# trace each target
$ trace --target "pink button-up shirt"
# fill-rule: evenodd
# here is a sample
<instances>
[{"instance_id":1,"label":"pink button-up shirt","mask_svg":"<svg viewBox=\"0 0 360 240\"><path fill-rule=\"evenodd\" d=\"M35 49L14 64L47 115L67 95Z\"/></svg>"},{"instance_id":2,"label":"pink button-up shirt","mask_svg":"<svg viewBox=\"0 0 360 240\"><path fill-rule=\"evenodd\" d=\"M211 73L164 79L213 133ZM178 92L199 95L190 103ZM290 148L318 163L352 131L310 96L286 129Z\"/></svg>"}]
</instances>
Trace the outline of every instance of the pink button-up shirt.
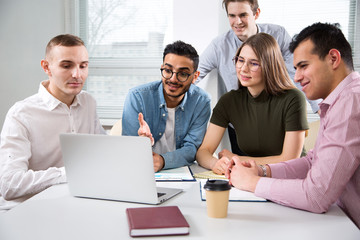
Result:
<instances>
[{"instance_id":1,"label":"pink button-up shirt","mask_svg":"<svg viewBox=\"0 0 360 240\"><path fill-rule=\"evenodd\" d=\"M326 212L331 205L336 202L343 210L355 223L360 229L360 109L360 74L356 72L352 72L342 81L328 97L319 104L321 112L320 117L320 127L316 143L314 149L308 152L307 156L276 164L270 164L272 178L261 178L258 183L255 192L257 196L265 198L283 205L318 213Z\"/></svg>"}]
</instances>

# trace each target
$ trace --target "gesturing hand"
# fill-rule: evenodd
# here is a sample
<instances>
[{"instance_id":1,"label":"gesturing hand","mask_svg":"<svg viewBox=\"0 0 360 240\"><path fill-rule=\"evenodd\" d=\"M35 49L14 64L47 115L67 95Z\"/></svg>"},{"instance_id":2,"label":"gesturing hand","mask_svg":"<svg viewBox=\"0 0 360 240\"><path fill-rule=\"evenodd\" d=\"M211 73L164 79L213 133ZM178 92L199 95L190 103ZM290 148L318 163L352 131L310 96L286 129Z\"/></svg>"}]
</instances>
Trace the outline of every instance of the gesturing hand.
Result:
<instances>
[{"instance_id":1,"label":"gesturing hand","mask_svg":"<svg viewBox=\"0 0 360 240\"><path fill-rule=\"evenodd\" d=\"M152 135L149 127L146 121L144 120L143 115L140 111L138 118L140 126L138 130L138 135L141 136L149 137L151 141L151 144L154 145L154 139Z\"/></svg>"}]
</instances>

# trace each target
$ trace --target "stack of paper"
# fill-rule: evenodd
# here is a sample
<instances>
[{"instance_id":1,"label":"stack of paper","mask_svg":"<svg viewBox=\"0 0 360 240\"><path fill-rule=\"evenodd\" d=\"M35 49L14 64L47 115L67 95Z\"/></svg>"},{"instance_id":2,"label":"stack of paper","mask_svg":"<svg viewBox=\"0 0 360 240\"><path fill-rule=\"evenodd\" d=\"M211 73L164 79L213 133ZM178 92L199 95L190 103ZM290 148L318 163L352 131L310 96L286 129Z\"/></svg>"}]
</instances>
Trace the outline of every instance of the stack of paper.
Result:
<instances>
[{"instance_id":1,"label":"stack of paper","mask_svg":"<svg viewBox=\"0 0 360 240\"><path fill-rule=\"evenodd\" d=\"M155 173L155 177L156 181L195 181L195 180L189 167L187 166L183 166L185 167L173 168L175 169L162 170L158 172Z\"/></svg>"}]
</instances>

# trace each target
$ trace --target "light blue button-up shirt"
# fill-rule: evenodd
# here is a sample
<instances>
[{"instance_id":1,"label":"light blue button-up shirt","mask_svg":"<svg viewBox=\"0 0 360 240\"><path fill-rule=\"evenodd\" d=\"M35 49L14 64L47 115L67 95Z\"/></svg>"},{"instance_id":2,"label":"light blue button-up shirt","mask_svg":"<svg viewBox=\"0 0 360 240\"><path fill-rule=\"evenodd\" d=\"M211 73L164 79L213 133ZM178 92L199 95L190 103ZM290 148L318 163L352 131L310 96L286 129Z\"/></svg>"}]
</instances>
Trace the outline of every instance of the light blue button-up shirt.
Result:
<instances>
[{"instance_id":1,"label":"light blue button-up shirt","mask_svg":"<svg viewBox=\"0 0 360 240\"><path fill-rule=\"evenodd\" d=\"M202 141L205 134L211 110L210 105L210 99L207 93L203 90L195 85L191 84L182 101L176 108L175 113L175 134L176 150L172 152L168 152L160 155L164 158L165 164L164 169L174 168L189 165L194 162L196 152ZM162 136L165 131L166 123L168 114L164 97L162 81L148 83L131 89L130 90L125 100L122 119L122 135L137 136L139 127L138 115L141 111L144 115L144 119L148 124L152 134L156 143Z\"/></svg>"},{"instance_id":2,"label":"light blue button-up shirt","mask_svg":"<svg viewBox=\"0 0 360 240\"><path fill-rule=\"evenodd\" d=\"M201 80L213 69L217 69L219 74L225 85L226 91L219 91L220 96L227 92L234 89L238 89L238 80L235 67L231 59L235 56L237 50L243 43L231 29L229 31L221 35L214 39L201 55L198 70L200 71L200 75L197 80L198 83ZM291 37L287 32L284 27L273 24L257 24L258 32L264 32L274 37L279 45L286 67L291 79L294 79L295 71L293 64L293 55L288 48L291 41ZM317 112L319 108L318 104L319 104L321 100L308 100L314 113ZM294 83L299 90L302 88L299 83Z\"/></svg>"}]
</instances>

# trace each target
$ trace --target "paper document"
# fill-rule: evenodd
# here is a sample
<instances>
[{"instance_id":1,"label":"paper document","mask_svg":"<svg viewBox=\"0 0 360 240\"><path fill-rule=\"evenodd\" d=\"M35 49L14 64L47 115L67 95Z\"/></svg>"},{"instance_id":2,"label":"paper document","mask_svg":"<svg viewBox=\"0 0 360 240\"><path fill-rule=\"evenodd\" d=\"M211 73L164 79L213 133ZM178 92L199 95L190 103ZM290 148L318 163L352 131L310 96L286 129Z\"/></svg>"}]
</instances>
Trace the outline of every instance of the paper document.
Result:
<instances>
[{"instance_id":1,"label":"paper document","mask_svg":"<svg viewBox=\"0 0 360 240\"><path fill-rule=\"evenodd\" d=\"M259 197L255 196L255 194L254 193L240 190L234 187L232 187L230 191L229 200L230 201L258 201L262 202L267 201L266 199ZM205 185L207 180L205 179L200 179L200 189L201 199L204 201L206 201L206 196L204 186Z\"/></svg>"},{"instance_id":2,"label":"paper document","mask_svg":"<svg viewBox=\"0 0 360 240\"><path fill-rule=\"evenodd\" d=\"M155 177L156 181L195 181L195 178L194 178L190 169L188 166L184 166L184 167L177 168L165 170L161 170L161 171L155 173Z\"/></svg>"},{"instance_id":3,"label":"paper document","mask_svg":"<svg viewBox=\"0 0 360 240\"><path fill-rule=\"evenodd\" d=\"M222 179L226 180L225 175L219 175L215 173L212 171L204 171L206 172L195 173L194 176L195 178L204 179Z\"/></svg>"}]
</instances>

